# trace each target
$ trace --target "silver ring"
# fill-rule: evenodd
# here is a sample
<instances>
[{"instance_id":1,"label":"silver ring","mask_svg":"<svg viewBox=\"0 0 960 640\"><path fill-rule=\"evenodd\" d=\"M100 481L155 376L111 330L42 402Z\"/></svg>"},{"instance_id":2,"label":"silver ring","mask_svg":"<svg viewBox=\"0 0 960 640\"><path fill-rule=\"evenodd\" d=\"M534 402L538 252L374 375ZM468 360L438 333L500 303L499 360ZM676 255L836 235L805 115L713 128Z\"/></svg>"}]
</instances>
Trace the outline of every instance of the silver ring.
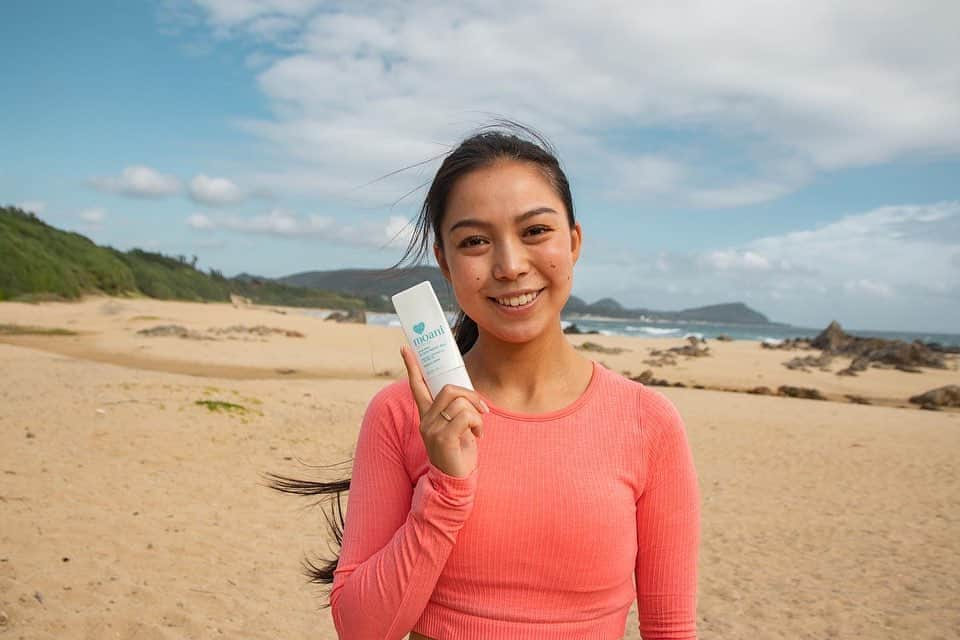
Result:
<instances>
[{"instance_id":1,"label":"silver ring","mask_svg":"<svg viewBox=\"0 0 960 640\"><path fill-rule=\"evenodd\" d=\"M452 419L444 410L440 410L440 414L444 419L448 421L448 422L453 420Z\"/></svg>"}]
</instances>

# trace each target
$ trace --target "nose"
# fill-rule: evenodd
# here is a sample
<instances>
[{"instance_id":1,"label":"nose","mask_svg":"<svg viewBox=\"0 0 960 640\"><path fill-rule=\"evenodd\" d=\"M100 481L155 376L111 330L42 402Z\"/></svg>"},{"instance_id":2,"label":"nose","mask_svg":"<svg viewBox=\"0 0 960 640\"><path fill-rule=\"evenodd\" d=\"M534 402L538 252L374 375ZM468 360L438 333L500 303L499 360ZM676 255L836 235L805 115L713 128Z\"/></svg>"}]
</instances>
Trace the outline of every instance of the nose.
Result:
<instances>
[{"instance_id":1,"label":"nose","mask_svg":"<svg viewBox=\"0 0 960 640\"><path fill-rule=\"evenodd\" d=\"M499 280L515 280L529 271L529 260L523 244L508 240L497 244L494 254L493 276Z\"/></svg>"}]
</instances>

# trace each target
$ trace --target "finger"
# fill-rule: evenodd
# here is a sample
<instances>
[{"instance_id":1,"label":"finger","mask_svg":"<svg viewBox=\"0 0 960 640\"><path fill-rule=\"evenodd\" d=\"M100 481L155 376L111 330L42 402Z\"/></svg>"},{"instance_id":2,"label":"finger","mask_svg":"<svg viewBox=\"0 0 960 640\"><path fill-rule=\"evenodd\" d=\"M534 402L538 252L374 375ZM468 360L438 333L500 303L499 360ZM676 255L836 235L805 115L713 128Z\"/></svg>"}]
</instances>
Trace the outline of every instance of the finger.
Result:
<instances>
[{"instance_id":1,"label":"finger","mask_svg":"<svg viewBox=\"0 0 960 640\"><path fill-rule=\"evenodd\" d=\"M427 427L432 424L438 429L446 429L446 424L457 418L458 414L468 411L473 413L477 413L475 406L467 399L460 396L455 397L448 403L445 406L442 401L442 397L438 394L437 400L435 400L429 410L421 419L421 424Z\"/></svg>"},{"instance_id":2,"label":"finger","mask_svg":"<svg viewBox=\"0 0 960 640\"><path fill-rule=\"evenodd\" d=\"M401 353L408 375L408 379L411 390L419 412L422 419L432 404L432 402L428 387L424 379L415 356L412 351L405 345L401 345Z\"/></svg>"},{"instance_id":3,"label":"finger","mask_svg":"<svg viewBox=\"0 0 960 640\"><path fill-rule=\"evenodd\" d=\"M444 422L444 418L440 418L440 422L444 424L443 428L448 436L460 438L467 430L472 431L474 436L481 439L483 435L483 424L482 417L472 407L459 413L450 422Z\"/></svg>"},{"instance_id":4,"label":"finger","mask_svg":"<svg viewBox=\"0 0 960 640\"><path fill-rule=\"evenodd\" d=\"M477 392L457 385L447 384L440 391L434 399L433 403L441 408L448 406L457 397L463 397L473 404L480 413L489 413L489 408Z\"/></svg>"},{"instance_id":5,"label":"finger","mask_svg":"<svg viewBox=\"0 0 960 640\"><path fill-rule=\"evenodd\" d=\"M469 411L476 412L476 408L470 400L461 396L457 396L443 409L449 416L454 417L464 411Z\"/></svg>"}]
</instances>

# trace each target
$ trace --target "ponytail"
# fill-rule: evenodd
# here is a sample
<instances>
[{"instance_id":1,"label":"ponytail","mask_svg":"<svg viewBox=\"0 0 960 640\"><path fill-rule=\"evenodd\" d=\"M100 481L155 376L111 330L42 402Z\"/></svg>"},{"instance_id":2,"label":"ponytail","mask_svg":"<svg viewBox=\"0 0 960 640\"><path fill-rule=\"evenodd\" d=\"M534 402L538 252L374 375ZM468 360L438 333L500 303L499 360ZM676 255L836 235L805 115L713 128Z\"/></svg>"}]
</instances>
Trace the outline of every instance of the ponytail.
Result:
<instances>
[{"instance_id":1,"label":"ponytail","mask_svg":"<svg viewBox=\"0 0 960 640\"><path fill-rule=\"evenodd\" d=\"M462 311L460 311L457 316L453 330L455 339L460 353L462 355L469 351L475 343L479 335L477 323Z\"/></svg>"}]
</instances>

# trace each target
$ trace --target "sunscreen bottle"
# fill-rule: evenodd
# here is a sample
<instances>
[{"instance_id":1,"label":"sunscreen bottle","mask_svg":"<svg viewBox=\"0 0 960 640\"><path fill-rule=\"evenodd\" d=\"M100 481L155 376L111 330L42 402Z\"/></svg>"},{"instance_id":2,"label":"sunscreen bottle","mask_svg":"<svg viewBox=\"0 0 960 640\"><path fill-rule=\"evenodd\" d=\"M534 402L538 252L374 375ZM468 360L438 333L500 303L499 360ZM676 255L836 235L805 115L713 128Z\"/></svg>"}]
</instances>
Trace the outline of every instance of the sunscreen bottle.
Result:
<instances>
[{"instance_id":1,"label":"sunscreen bottle","mask_svg":"<svg viewBox=\"0 0 960 640\"><path fill-rule=\"evenodd\" d=\"M425 281L392 295L392 301L408 342L416 354L431 395L434 399L445 384L452 384L474 390L446 317L429 281Z\"/></svg>"}]
</instances>

